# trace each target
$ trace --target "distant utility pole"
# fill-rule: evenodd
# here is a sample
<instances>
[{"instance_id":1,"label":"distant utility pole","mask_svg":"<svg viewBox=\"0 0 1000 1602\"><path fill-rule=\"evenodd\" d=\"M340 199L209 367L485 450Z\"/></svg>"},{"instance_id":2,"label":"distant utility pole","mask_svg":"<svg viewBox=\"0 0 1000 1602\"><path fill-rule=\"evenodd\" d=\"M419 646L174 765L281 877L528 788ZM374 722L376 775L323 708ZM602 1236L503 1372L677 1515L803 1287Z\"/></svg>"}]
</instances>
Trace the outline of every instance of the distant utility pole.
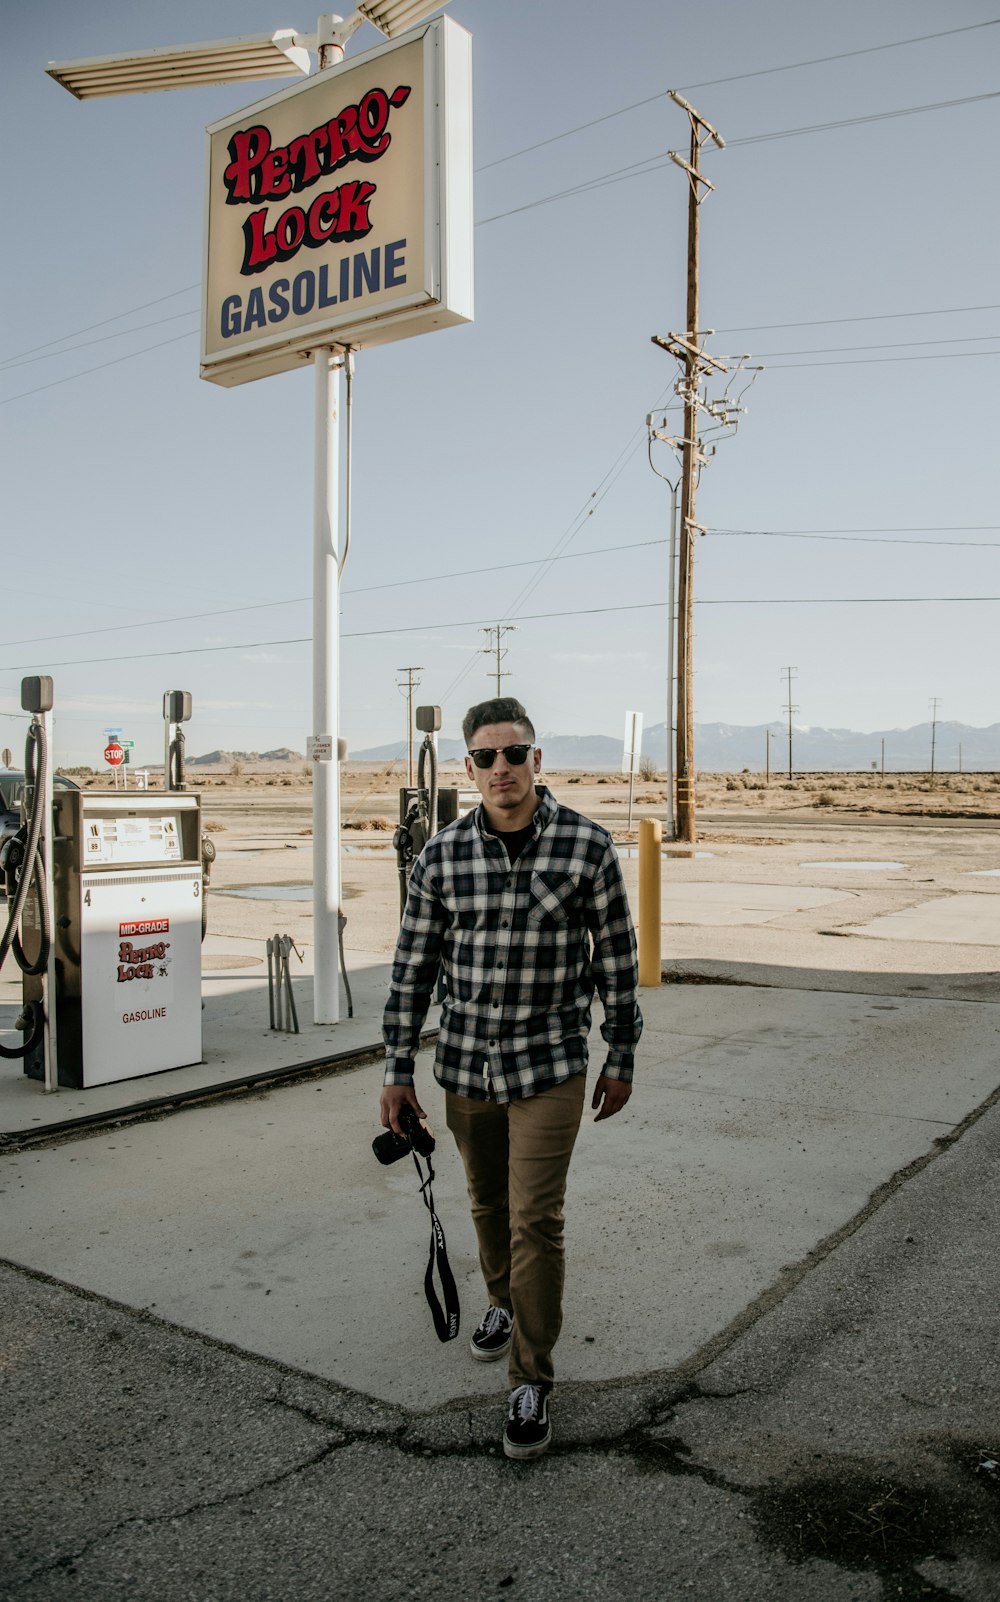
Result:
<instances>
[{"instance_id":1,"label":"distant utility pole","mask_svg":"<svg viewBox=\"0 0 1000 1602\"><path fill-rule=\"evenodd\" d=\"M793 725L792 718L794 712L799 710L798 706L792 704L792 680L797 671L795 667L788 667L780 671L785 675L787 680L788 698L786 709L788 720L788 775L790 780L793 775Z\"/></svg>"},{"instance_id":2,"label":"distant utility pole","mask_svg":"<svg viewBox=\"0 0 1000 1602\"><path fill-rule=\"evenodd\" d=\"M506 648L502 646L503 636L510 632L516 631L516 625L504 625L499 624L482 629L491 642L483 649L483 654L495 656L495 667L489 671L488 676L495 677L497 698L501 695L501 679L511 675L501 670L501 662L507 653Z\"/></svg>"},{"instance_id":3,"label":"distant utility pole","mask_svg":"<svg viewBox=\"0 0 1000 1602\"><path fill-rule=\"evenodd\" d=\"M711 124L677 92L670 90L670 97L690 118L690 151L688 160L669 150L669 158L686 173L689 182L686 321L685 332L653 337L653 342L677 359L682 370L674 390L683 404L684 427L680 438L672 438L653 425L652 418L647 418L650 436L663 440L679 452L681 460L677 605L676 837L689 842L696 839L693 680L693 562L694 534L706 532L695 520L696 487L700 470L708 460L699 431L699 413L707 413L718 430L735 426L743 409L726 391L720 400L711 401L700 393L705 376L728 375L732 370L726 362L707 355L700 340L713 331L699 329L700 204L714 187L700 171L700 153L710 139L721 150L725 142ZM737 358L737 371L746 358Z\"/></svg>"},{"instance_id":4,"label":"distant utility pole","mask_svg":"<svg viewBox=\"0 0 1000 1602\"><path fill-rule=\"evenodd\" d=\"M935 756L936 738L937 710L940 704L940 698L934 697L929 699L932 711L931 742L930 776L933 780L935 773Z\"/></svg>"},{"instance_id":5,"label":"distant utility pole","mask_svg":"<svg viewBox=\"0 0 1000 1602\"><path fill-rule=\"evenodd\" d=\"M416 666L409 666L396 669L401 673L405 673L408 680L404 683L397 683L397 688L407 692L407 787L413 787L413 690L420 685L421 681L412 677L416 673L422 671L422 667Z\"/></svg>"}]
</instances>

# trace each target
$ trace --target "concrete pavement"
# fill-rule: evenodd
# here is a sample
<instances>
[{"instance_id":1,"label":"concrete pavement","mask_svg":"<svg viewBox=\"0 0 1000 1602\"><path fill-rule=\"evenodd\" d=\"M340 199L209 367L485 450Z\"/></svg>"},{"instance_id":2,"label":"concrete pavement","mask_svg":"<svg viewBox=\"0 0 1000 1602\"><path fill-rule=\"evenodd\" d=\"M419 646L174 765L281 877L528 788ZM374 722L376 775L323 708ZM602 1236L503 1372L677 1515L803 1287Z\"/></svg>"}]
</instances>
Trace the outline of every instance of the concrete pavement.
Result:
<instances>
[{"instance_id":1,"label":"concrete pavement","mask_svg":"<svg viewBox=\"0 0 1000 1602\"><path fill-rule=\"evenodd\" d=\"M993 1199L998 1145L997 948L991 941L997 854L985 833L879 830L878 845L819 827L765 848L715 841L710 859L664 858L667 967L683 981L643 994L647 1022L635 1098L619 1119L582 1129L568 1204L569 1277L552 1456L537 1465L512 1466L496 1455L505 1377L435 1340L421 1289L427 1230L411 1163L381 1170L369 1153L380 1070L373 1062L297 1084L4 1156L0 1165L0 1286L8 1475L0 1487L11 1596L178 1598L477 1595L497 1589L532 1597L993 1598L999 1577L996 1534L1000 1399L994 1347L998 1272ZM206 1013L211 1070L278 1060L247 941L248 903L216 921ZM391 938L369 914L374 863L357 864L348 961L372 1045ZM469 1330L483 1301L456 1157L443 1141L435 1187ZM14 1091L0 1081L0 1115L40 1120L69 1099ZM936 939L872 938L866 926L917 909ZM834 857L902 861L903 871L801 866ZM949 911L963 894L976 900L957 944ZM277 1046L321 1058L310 1030ZM438 1095L422 1062L420 1086L439 1125ZM285 926L282 906L267 909L268 929ZM128 1088L138 1098L161 1086L149 1079Z\"/></svg>"}]
</instances>

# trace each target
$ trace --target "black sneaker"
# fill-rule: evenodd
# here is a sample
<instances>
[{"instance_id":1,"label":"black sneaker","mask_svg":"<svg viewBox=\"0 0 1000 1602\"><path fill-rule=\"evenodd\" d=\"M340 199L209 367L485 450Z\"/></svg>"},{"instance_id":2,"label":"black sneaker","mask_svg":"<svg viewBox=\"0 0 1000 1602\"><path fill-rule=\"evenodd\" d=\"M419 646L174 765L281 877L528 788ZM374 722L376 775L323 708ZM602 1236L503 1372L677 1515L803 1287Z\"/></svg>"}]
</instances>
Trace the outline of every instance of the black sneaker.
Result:
<instances>
[{"instance_id":1,"label":"black sneaker","mask_svg":"<svg viewBox=\"0 0 1000 1602\"><path fill-rule=\"evenodd\" d=\"M549 1386L542 1384L524 1384L511 1391L508 1420L503 1437L503 1447L506 1457L514 1459L530 1459L541 1455L548 1449L552 1436L548 1407Z\"/></svg>"},{"instance_id":2,"label":"black sneaker","mask_svg":"<svg viewBox=\"0 0 1000 1602\"><path fill-rule=\"evenodd\" d=\"M470 1350L473 1357L481 1361L491 1361L501 1358L509 1351L512 1339L513 1315L502 1307L490 1306L482 1321L471 1337Z\"/></svg>"}]
</instances>

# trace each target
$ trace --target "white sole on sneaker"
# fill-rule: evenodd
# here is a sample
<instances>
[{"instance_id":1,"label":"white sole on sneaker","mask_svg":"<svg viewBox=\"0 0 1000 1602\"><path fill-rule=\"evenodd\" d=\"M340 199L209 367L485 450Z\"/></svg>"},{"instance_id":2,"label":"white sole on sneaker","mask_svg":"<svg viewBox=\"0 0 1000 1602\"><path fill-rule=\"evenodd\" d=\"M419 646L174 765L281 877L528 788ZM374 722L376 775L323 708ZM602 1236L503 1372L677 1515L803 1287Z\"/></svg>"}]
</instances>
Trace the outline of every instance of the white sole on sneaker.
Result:
<instances>
[{"instance_id":1,"label":"white sole on sneaker","mask_svg":"<svg viewBox=\"0 0 1000 1602\"><path fill-rule=\"evenodd\" d=\"M529 1460L544 1454L548 1449L552 1439L551 1424L546 1435L541 1441L528 1445L520 1445L509 1441L505 1433L503 1439L503 1448L505 1456L513 1460Z\"/></svg>"},{"instance_id":2,"label":"white sole on sneaker","mask_svg":"<svg viewBox=\"0 0 1000 1602\"><path fill-rule=\"evenodd\" d=\"M469 1349L472 1357L478 1361L495 1361L505 1356L509 1353L512 1342L512 1336L504 1345L491 1350L482 1350L471 1342Z\"/></svg>"}]
</instances>

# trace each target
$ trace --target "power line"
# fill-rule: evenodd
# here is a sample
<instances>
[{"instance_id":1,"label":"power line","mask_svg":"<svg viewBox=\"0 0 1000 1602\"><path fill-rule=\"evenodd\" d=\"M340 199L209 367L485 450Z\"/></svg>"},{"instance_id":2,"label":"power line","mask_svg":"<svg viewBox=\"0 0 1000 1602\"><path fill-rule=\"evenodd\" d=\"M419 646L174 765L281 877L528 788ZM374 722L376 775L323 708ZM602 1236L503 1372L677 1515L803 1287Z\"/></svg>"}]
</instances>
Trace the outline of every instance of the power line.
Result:
<instances>
[{"instance_id":1,"label":"power line","mask_svg":"<svg viewBox=\"0 0 1000 1602\"><path fill-rule=\"evenodd\" d=\"M814 65L823 64L933 40L997 25L1000 19L990 19L988 21L878 45L788 64L729 76L694 84L680 86L683 92L797 69Z\"/></svg>"},{"instance_id":2,"label":"power line","mask_svg":"<svg viewBox=\"0 0 1000 1602\"><path fill-rule=\"evenodd\" d=\"M967 548L980 549L1000 549L1000 542L922 540L905 537L895 539L863 534L754 530L741 530L708 528L709 535L721 537L782 538L837 542L870 543L882 543L887 545L924 546L949 549Z\"/></svg>"},{"instance_id":3,"label":"power line","mask_svg":"<svg viewBox=\"0 0 1000 1602\"><path fill-rule=\"evenodd\" d=\"M515 562L498 564L465 570L452 570L436 574L422 574L406 579L342 590L342 595L363 594L427 583L439 583L447 579L482 575L524 567L537 567L553 562L614 553L666 544L663 538ZM7 641L8 646L62 640L185 622L212 619L254 611L308 603L313 599L311 594L279 600L155 618L85 630L66 631L43 636L26 637Z\"/></svg>"},{"instance_id":4,"label":"power line","mask_svg":"<svg viewBox=\"0 0 1000 1602\"><path fill-rule=\"evenodd\" d=\"M781 130L727 140L728 148L854 126L931 111L953 108L1000 97L1000 90L948 101L931 103L791 129ZM668 159L654 155L575 185L479 220L475 224L476 228L576 195L591 192L612 183L619 183L660 170L668 164ZM96 366L6 398L0 404L7 404L144 354L180 339L195 337L193 331ZM103 321L110 322L132 313L123 313ZM828 363L802 365L837 365ZM10 363L21 358L8 358ZM100 322L90 327L104 326ZM188 292L181 289L174 294ZM40 345L35 351L46 348ZM22 353L27 356L35 352Z\"/></svg>"},{"instance_id":5,"label":"power line","mask_svg":"<svg viewBox=\"0 0 1000 1602\"><path fill-rule=\"evenodd\" d=\"M970 96L867 114L855 117L763 133L727 140L727 149L820 132L833 130L935 111L959 107L1000 97L1000 91L992 91Z\"/></svg>"},{"instance_id":6,"label":"power line","mask_svg":"<svg viewBox=\"0 0 1000 1602\"><path fill-rule=\"evenodd\" d=\"M806 348L799 350L754 353L754 360L766 360L791 356L825 354L845 354L860 351L904 349L927 345L966 344L975 343L985 339L1000 339L1000 333L996 334L981 333L975 336L952 337L941 339L918 339L899 342L887 342L849 347L834 347Z\"/></svg>"},{"instance_id":7,"label":"power line","mask_svg":"<svg viewBox=\"0 0 1000 1602\"><path fill-rule=\"evenodd\" d=\"M800 136L967 105L1000 97L1000 90L942 102L929 103L789 129L779 130L727 140L726 149ZM623 168L617 169L476 221L477 228L571 196L592 192L611 183L620 183L661 170L669 164L669 158L652 155Z\"/></svg>"},{"instance_id":8,"label":"power line","mask_svg":"<svg viewBox=\"0 0 1000 1602\"><path fill-rule=\"evenodd\" d=\"M694 601L695 606L796 605L975 604L1000 602L1000 595L944 596L767 597L699 598ZM188 656L313 643L310 635L274 640L260 640L222 645L143 651L144 659ZM667 601L657 601L517 615L517 622L536 621L665 609ZM462 619L423 624L408 622L382 629L343 632L342 639L361 639L439 630L485 626L483 619ZM102 658L71 659L46 663L47 668L67 666L98 665L135 660L132 656L115 655ZM26 663L0 665L0 672L23 672Z\"/></svg>"},{"instance_id":9,"label":"power line","mask_svg":"<svg viewBox=\"0 0 1000 1602\"><path fill-rule=\"evenodd\" d=\"M898 312L799 321L758 325L741 325L713 330L714 334L746 333L786 329L825 326L839 324L913 317L936 316L1000 309L1000 302L984 305L929 309L920 311Z\"/></svg>"},{"instance_id":10,"label":"power line","mask_svg":"<svg viewBox=\"0 0 1000 1602\"><path fill-rule=\"evenodd\" d=\"M0 365L0 372L12 371L23 365L29 365L45 360L56 359L116 339L126 338L150 328L157 327L169 322L191 317L197 314L199 308L190 308L188 310L141 324L134 328L119 330L76 345L67 345L64 349L46 351L17 358L10 358Z\"/></svg>"},{"instance_id":11,"label":"power line","mask_svg":"<svg viewBox=\"0 0 1000 1602\"><path fill-rule=\"evenodd\" d=\"M907 529L891 527L885 530L802 530L735 529L710 526L706 532L713 537L801 539L806 541L868 543L948 549L1000 549L1000 541L935 540L883 537L893 533L907 534ZM661 547L667 544L665 537L649 540L551 555L541 558L431 574L420 574L404 579L342 590L343 595L356 595L474 576L479 576L528 567L540 567L563 561ZM200 621L311 602L312 596L305 595L278 600L147 619L135 622L7 640L8 647L26 644L54 642L193 621ZM995 525L928 526L928 532L998 531Z\"/></svg>"},{"instance_id":12,"label":"power line","mask_svg":"<svg viewBox=\"0 0 1000 1602\"><path fill-rule=\"evenodd\" d=\"M201 282L176 290L123 312L119 313L64 336L51 340L10 357L2 359L4 363L16 361L24 357L33 355L38 351L43 350L54 344L60 344L113 322L160 304L181 294L188 293L201 288Z\"/></svg>"},{"instance_id":13,"label":"power line","mask_svg":"<svg viewBox=\"0 0 1000 1602\"><path fill-rule=\"evenodd\" d=\"M923 355L884 357L866 357L850 358L845 361L771 362L766 370L769 374L786 370L852 365L865 365L933 360L972 359L1000 355L1000 350L983 350L977 351L930 353Z\"/></svg>"},{"instance_id":14,"label":"power line","mask_svg":"<svg viewBox=\"0 0 1000 1602\"><path fill-rule=\"evenodd\" d=\"M997 25L1000 19L992 19L985 22L840 53L718 78L697 83L678 85L680 92L687 93L701 88L805 68L915 44ZM480 173L568 138L662 99L666 99L666 92L660 92L600 116L476 167L476 172Z\"/></svg>"},{"instance_id":15,"label":"power line","mask_svg":"<svg viewBox=\"0 0 1000 1602\"><path fill-rule=\"evenodd\" d=\"M21 392L1 400L0 404L8 404L19 399L27 397L121 363L176 342L196 337L196 331L191 331L161 342L121 356L74 374L68 375L25 392Z\"/></svg>"}]
</instances>

